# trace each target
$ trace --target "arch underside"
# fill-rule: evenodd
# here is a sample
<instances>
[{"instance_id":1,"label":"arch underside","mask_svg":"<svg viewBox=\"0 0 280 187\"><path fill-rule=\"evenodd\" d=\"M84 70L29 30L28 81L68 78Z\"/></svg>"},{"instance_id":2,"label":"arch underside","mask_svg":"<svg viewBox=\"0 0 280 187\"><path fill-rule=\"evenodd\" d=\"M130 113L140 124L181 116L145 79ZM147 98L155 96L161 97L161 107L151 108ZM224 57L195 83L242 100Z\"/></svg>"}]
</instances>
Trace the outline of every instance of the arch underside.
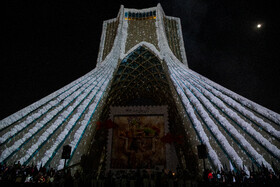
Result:
<instances>
[{"instance_id":1,"label":"arch underside","mask_svg":"<svg viewBox=\"0 0 280 187\"><path fill-rule=\"evenodd\" d=\"M140 45L133 51L126 56L120 63L114 74L114 75L106 101L106 105L103 109L101 116L101 120L105 120L109 118L110 110L110 106L157 106L168 105L168 115L169 131L174 134L180 135L184 135L183 137L184 145L175 145L177 155L181 166L187 159L189 163L187 167L195 173L197 172L197 158L194 154L189 142L188 137L183 133L184 129L182 125L182 121L177 108L174 98L174 92L170 91L174 88L170 84L170 80L160 59L151 51L146 46ZM97 152L103 152L101 151L97 151L101 146L93 145L90 152L92 156ZM96 134L96 139L101 138L101 135ZM101 156L95 154L95 158ZM91 163L94 165L98 163ZM103 146L106 146L105 142Z\"/></svg>"}]
</instances>

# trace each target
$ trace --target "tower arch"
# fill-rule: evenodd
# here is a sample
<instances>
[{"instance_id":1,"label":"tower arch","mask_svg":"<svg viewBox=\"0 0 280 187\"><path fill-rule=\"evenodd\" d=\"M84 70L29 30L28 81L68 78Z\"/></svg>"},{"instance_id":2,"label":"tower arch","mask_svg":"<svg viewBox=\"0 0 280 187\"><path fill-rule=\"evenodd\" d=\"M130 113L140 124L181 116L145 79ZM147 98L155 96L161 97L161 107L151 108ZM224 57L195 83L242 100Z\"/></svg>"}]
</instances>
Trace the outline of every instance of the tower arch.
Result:
<instances>
[{"instance_id":1,"label":"tower arch","mask_svg":"<svg viewBox=\"0 0 280 187\"><path fill-rule=\"evenodd\" d=\"M186 134L182 125L182 120L179 114L175 100L174 92L172 92L173 86L171 84L169 76L160 55L157 50L154 50L150 45L145 42L142 42L130 49L128 54L121 60L114 74L108 94L105 103L106 103L101 114L100 119L102 121L109 119L111 107L152 106L168 106L168 116L169 132L174 135L182 138L183 144L174 143L175 150L175 156L174 160L178 160L178 164L183 167L186 167L196 175L198 171L197 165L197 159L191 147ZM96 158L96 152L102 152L102 150L96 150L97 145L90 149L90 151L93 156L95 152L95 160L100 159L101 155ZM103 142L103 147L107 146L104 140L104 133L101 137L100 133L96 138L101 138ZM92 163L96 168L98 163ZM98 148L101 149L102 146ZM184 163L188 162L188 164Z\"/></svg>"}]
</instances>

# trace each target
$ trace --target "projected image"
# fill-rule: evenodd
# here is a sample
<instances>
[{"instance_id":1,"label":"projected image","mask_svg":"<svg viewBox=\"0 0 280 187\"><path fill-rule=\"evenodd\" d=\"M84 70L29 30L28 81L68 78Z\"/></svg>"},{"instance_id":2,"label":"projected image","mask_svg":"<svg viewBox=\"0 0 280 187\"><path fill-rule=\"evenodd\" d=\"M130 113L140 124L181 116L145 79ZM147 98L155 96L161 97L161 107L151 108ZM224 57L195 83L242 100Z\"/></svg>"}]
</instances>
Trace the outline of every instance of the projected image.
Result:
<instances>
[{"instance_id":1,"label":"projected image","mask_svg":"<svg viewBox=\"0 0 280 187\"><path fill-rule=\"evenodd\" d=\"M164 166L166 158L165 157L165 146L160 139L164 134L164 119L162 115L156 116L138 116L136 115L132 116L114 116L114 122L118 127L113 129L112 147L111 164L111 168L135 169L138 168L153 168L157 166Z\"/></svg>"}]
</instances>

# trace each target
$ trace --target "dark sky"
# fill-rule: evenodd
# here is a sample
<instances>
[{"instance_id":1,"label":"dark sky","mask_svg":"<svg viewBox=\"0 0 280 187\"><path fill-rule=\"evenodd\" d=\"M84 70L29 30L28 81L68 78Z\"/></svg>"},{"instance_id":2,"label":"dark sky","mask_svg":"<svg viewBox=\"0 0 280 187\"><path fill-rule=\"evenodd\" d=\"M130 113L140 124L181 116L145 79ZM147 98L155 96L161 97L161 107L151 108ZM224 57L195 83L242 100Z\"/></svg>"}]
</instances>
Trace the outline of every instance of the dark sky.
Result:
<instances>
[{"instance_id":1,"label":"dark sky","mask_svg":"<svg viewBox=\"0 0 280 187\"><path fill-rule=\"evenodd\" d=\"M6 1L6 16L7 20L5 30L4 45L5 49L1 62L1 104L0 119L5 117L42 98L80 77L95 67L101 34L103 20L111 19L117 16L121 4L128 8L144 8L156 6L159 1L155 0L147 1L143 0L125 1L111 0L74 2L66 1ZM274 111L280 113L280 69L279 58L280 50L278 10L277 1L265 0L162 0L161 3L166 15L179 17L181 20L187 57L190 68L227 88ZM256 29L257 22L263 24L262 29Z\"/></svg>"}]
</instances>

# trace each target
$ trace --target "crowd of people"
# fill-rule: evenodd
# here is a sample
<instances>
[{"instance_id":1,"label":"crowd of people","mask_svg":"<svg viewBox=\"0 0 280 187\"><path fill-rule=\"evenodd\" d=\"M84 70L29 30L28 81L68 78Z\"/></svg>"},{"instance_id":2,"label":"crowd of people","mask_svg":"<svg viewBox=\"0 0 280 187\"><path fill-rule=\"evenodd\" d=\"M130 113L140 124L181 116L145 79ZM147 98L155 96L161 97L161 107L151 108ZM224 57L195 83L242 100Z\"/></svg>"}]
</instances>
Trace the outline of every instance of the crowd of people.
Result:
<instances>
[{"instance_id":1,"label":"crowd of people","mask_svg":"<svg viewBox=\"0 0 280 187\"><path fill-rule=\"evenodd\" d=\"M248 187L255 186L253 187L262 186L267 186L271 187L276 186L280 186L280 174L272 171L265 168L262 168L256 171L251 171L249 175L247 174L243 171L219 171L215 173L210 170L206 170L203 175L204 179L204 184L208 186L245 186L243 187L250 186Z\"/></svg>"},{"instance_id":2,"label":"crowd of people","mask_svg":"<svg viewBox=\"0 0 280 187\"><path fill-rule=\"evenodd\" d=\"M213 172L210 170L205 170L202 176L195 179L189 178L188 171L179 168L176 173L169 171L161 170L157 169L153 170L113 170L106 173L104 172L93 172L86 174L77 169L72 173L70 168L64 170L58 171L52 168L39 167L35 166L27 166L21 165L19 162L11 166L1 164L0 173L0 186L34 186L67 187L89 186L92 187L104 187L108 186L113 187L152 187L156 186L165 187L188 187L211 186L280 186L279 173L273 172L263 168L257 171L252 171L249 177L244 171L229 171Z\"/></svg>"}]
</instances>

